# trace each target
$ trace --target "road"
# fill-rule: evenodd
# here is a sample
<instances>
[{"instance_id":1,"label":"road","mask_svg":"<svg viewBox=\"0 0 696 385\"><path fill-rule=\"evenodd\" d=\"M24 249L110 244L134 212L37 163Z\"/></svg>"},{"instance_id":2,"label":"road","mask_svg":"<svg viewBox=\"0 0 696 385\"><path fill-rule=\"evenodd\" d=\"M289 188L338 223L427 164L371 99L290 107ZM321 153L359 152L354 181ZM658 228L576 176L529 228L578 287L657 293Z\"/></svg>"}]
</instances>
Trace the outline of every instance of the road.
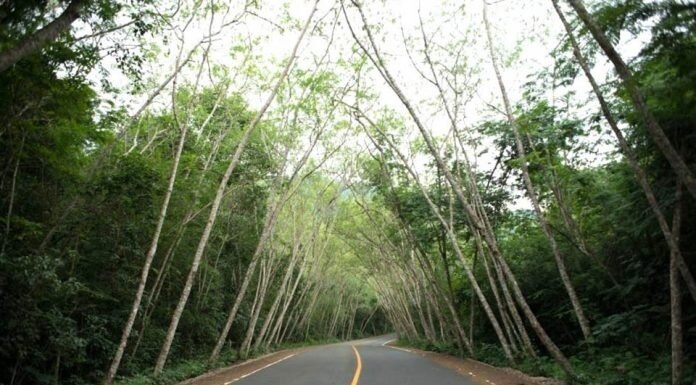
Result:
<instances>
[{"instance_id":1,"label":"road","mask_svg":"<svg viewBox=\"0 0 696 385\"><path fill-rule=\"evenodd\" d=\"M416 354L398 348L383 346L393 335L375 338L317 347L280 359L242 377L225 382L226 385L388 385L475 385L472 380Z\"/></svg>"}]
</instances>

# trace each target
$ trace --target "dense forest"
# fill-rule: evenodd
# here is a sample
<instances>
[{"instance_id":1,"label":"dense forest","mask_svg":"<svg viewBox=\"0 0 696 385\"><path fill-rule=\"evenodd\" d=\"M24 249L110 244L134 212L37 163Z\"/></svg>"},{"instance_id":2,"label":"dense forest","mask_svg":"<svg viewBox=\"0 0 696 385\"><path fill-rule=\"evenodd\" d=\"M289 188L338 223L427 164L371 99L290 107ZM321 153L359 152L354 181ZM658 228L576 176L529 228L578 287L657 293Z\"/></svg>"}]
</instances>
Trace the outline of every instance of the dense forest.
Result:
<instances>
[{"instance_id":1,"label":"dense forest","mask_svg":"<svg viewBox=\"0 0 696 385\"><path fill-rule=\"evenodd\" d=\"M170 384L230 363L286 347L397 333L401 343L582 384L696 384L696 154L696 3L687 0L379 1L338 0L276 1L162 0L0 0L0 384Z\"/></svg>"}]
</instances>

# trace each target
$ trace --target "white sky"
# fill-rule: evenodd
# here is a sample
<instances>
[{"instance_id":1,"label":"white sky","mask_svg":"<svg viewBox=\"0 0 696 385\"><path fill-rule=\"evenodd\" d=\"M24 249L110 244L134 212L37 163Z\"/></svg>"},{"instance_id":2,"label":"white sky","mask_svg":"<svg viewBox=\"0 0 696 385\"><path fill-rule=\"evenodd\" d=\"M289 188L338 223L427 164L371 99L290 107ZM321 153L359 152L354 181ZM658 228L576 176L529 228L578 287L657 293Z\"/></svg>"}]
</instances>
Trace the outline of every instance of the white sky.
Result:
<instances>
[{"instance_id":1,"label":"white sky","mask_svg":"<svg viewBox=\"0 0 696 385\"><path fill-rule=\"evenodd\" d=\"M412 41L412 53L420 66L424 62L418 51L422 46L418 24L419 8L427 31L432 36L432 46L444 47L463 39L468 41L462 52L466 62L475 72L471 82L477 84L473 99L465 108L464 127L474 127L478 122L494 117L503 118L488 105L501 106L500 95L492 73L482 23L480 1L422 0L362 0L364 8L388 67L403 90L417 107L426 124L435 135L443 135L449 131L449 124L437 100L436 90L419 76L405 50L402 33ZM310 11L313 1L294 0L286 2L261 0L262 8L253 10L256 15L246 15L241 22L222 31L211 44L210 68L217 66L236 76L231 91L242 93L253 107L258 107L266 97L265 89L282 67L282 62L294 45L300 26ZM500 0L489 2L489 11L497 50L505 66L503 76L513 104L521 99L521 87L527 80L527 76L554 65L550 53L558 44L562 29L549 0ZM180 16L171 21L178 33L167 32L150 40L158 47L151 61L144 66L146 77L152 85L158 84L172 72L181 43L175 36L183 37L185 53L206 35L210 21L209 17L194 20L183 33L184 18ZM336 6L335 0L321 0L315 19L324 18L323 36L316 32L304 40L296 66L311 70L315 60L325 52L333 15L330 10ZM406 136L415 139L418 135L403 107L374 70L370 72L370 78L362 80L378 98L373 110L388 107L400 114L407 125ZM125 105L131 111L137 110L147 96L129 94L129 80L112 70L111 79L120 89L117 93L103 95L119 106ZM329 60L335 62L342 58L348 61L355 57L351 50L353 41L341 15L329 53ZM252 58L246 64L253 64L252 76L247 76L242 64L244 57L239 53L232 54L233 47L252 45ZM486 172L491 169L495 151L490 151L476 159L478 170ZM201 55L197 54L189 67L180 76L180 82L194 78ZM575 85L578 100L586 100L590 90L583 77ZM606 158L580 154L569 154L566 156L587 163L603 162ZM447 49L436 49L435 62L451 63L453 56ZM153 108L167 108L171 86L158 99ZM242 3L232 1L226 21L241 10ZM208 77L206 73L201 84L207 85L219 81L219 77ZM601 62L598 71L600 80L610 68ZM351 18L354 28L360 29L359 17L351 11ZM338 75L347 78L350 74L343 68L333 66ZM512 207L529 207L524 199L511 202ZM490 140L484 140L476 154L491 146ZM217 14L212 30L218 29L223 17ZM640 42L623 48L636 53ZM614 147L603 145L600 152L609 154ZM599 144L604 138L594 136L587 141ZM105 58L105 66L113 69L113 59ZM347 145L358 146L361 140L357 139ZM190 8L192 1L182 0ZM422 157L416 161L422 163L427 160ZM295 23L296 28L287 28Z\"/></svg>"}]
</instances>

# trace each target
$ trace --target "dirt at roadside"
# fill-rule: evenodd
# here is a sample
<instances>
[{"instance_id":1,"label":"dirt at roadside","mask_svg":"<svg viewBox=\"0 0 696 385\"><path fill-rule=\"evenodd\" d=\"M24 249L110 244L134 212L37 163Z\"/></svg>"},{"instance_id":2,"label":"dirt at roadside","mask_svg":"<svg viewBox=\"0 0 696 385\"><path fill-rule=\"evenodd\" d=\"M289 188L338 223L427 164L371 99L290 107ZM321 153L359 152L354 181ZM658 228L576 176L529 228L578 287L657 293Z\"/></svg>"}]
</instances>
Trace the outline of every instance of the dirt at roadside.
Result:
<instances>
[{"instance_id":1,"label":"dirt at roadside","mask_svg":"<svg viewBox=\"0 0 696 385\"><path fill-rule=\"evenodd\" d=\"M460 358L444 354L409 348L412 353L418 354L435 362L441 365L456 371L473 379L478 385L565 385L566 383L558 380L541 377L533 377L512 368L499 368L474 360Z\"/></svg>"},{"instance_id":2,"label":"dirt at roadside","mask_svg":"<svg viewBox=\"0 0 696 385\"><path fill-rule=\"evenodd\" d=\"M444 354L407 348L413 354L417 354L438 364L458 372L472 379L478 385L567 385L562 381L541 377L533 377L511 368L499 368L477 361L469 359L464 359ZM310 348L309 347L279 351L227 367L215 370L177 384L178 385L223 385L232 382L285 358Z\"/></svg>"},{"instance_id":3,"label":"dirt at roadside","mask_svg":"<svg viewBox=\"0 0 696 385\"><path fill-rule=\"evenodd\" d=\"M299 348L280 351L272 353L227 367L221 368L184 381L176 385L223 385L227 383L232 382L242 377L284 358L300 352L305 349Z\"/></svg>"}]
</instances>

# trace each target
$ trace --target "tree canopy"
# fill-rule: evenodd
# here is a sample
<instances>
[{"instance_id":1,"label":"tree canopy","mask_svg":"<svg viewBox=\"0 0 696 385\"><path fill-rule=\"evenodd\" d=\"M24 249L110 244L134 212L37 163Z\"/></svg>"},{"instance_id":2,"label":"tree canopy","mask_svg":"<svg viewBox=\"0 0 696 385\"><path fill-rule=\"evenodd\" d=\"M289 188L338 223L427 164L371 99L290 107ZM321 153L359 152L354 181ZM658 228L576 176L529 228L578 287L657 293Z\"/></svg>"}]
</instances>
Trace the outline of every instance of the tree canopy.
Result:
<instances>
[{"instance_id":1,"label":"tree canopy","mask_svg":"<svg viewBox=\"0 0 696 385\"><path fill-rule=\"evenodd\" d=\"M696 5L688 1L596 0L535 0L531 2L433 2L431 10L419 2L338 0L275 2L103 0L7 1L0 5L0 384L170 384L223 365L287 346L347 340L396 332L402 343L586 384L688 384L696 381L696 243L696 53Z\"/></svg>"}]
</instances>

